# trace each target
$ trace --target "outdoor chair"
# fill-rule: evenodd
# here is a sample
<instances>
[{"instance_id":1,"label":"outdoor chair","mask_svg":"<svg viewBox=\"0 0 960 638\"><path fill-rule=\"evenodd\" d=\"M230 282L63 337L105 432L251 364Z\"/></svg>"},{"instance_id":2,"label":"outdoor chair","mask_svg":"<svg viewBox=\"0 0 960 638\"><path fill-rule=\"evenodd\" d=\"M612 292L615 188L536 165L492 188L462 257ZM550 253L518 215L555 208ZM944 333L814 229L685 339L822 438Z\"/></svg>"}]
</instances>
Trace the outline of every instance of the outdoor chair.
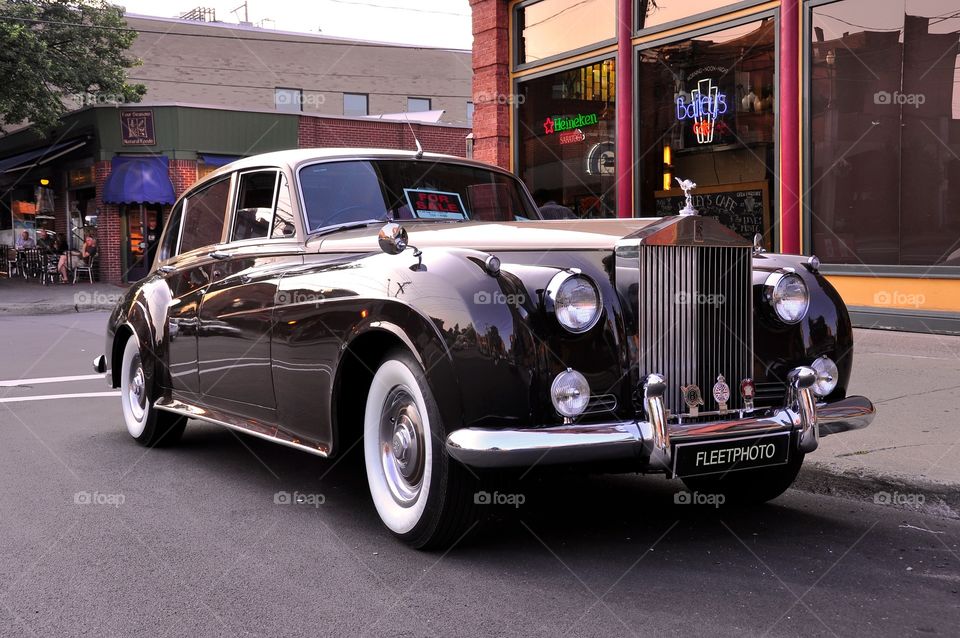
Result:
<instances>
[{"instance_id":1,"label":"outdoor chair","mask_svg":"<svg viewBox=\"0 0 960 638\"><path fill-rule=\"evenodd\" d=\"M15 269L19 275L20 274L19 259L18 251L12 247L7 247L4 251L4 258L6 262L6 271L9 278L13 278Z\"/></svg>"},{"instance_id":2,"label":"outdoor chair","mask_svg":"<svg viewBox=\"0 0 960 638\"><path fill-rule=\"evenodd\" d=\"M73 284L77 283L78 276L81 272L86 273L91 284L94 283L93 272L97 257L95 255L90 258L89 262L82 261L74 268L73 277Z\"/></svg>"}]
</instances>

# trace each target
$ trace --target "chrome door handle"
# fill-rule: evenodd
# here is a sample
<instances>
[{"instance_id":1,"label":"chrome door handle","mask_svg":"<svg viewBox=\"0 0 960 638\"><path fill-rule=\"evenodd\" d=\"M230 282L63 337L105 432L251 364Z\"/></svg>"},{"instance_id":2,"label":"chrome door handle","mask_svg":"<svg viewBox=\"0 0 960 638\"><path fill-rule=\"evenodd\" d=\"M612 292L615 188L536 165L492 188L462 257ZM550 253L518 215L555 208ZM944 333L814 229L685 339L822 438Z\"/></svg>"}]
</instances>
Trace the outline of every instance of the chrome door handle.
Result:
<instances>
[{"instance_id":1,"label":"chrome door handle","mask_svg":"<svg viewBox=\"0 0 960 638\"><path fill-rule=\"evenodd\" d=\"M212 258L220 260L228 259L232 255L229 253L217 250L215 250L208 253L207 255Z\"/></svg>"}]
</instances>

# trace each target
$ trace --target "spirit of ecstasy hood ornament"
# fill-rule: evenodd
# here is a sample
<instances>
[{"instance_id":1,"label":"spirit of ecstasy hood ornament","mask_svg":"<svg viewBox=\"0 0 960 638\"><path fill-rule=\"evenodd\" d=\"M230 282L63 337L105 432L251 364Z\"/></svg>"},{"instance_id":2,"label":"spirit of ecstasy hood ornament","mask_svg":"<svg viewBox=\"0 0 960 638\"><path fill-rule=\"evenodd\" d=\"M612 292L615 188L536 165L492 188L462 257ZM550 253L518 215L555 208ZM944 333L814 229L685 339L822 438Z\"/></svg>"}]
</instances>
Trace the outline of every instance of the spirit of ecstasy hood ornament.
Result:
<instances>
[{"instance_id":1,"label":"spirit of ecstasy hood ornament","mask_svg":"<svg viewBox=\"0 0 960 638\"><path fill-rule=\"evenodd\" d=\"M692 198L692 190L698 186L690 179L682 180L678 177L675 178L679 185L685 196L685 205L679 212L680 215L697 215L698 211L693 207Z\"/></svg>"}]
</instances>

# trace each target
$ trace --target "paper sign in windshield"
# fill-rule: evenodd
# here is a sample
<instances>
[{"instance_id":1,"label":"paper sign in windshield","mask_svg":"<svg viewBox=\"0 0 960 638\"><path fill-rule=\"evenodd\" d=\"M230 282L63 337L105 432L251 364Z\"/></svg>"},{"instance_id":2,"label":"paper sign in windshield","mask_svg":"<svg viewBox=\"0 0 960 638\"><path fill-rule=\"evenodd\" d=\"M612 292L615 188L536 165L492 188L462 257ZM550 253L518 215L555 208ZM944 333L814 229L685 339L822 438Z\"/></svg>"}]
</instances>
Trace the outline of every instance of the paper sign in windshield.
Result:
<instances>
[{"instance_id":1,"label":"paper sign in windshield","mask_svg":"<svg viewBox=\"0 0 960 638\"><path fill-rule=\"evenodd\" d=\"M462 200L458 193L416 189L404 189L411 212L415 218L430 219L466 219L466 215Z\"/></svg>"}]
</instances>

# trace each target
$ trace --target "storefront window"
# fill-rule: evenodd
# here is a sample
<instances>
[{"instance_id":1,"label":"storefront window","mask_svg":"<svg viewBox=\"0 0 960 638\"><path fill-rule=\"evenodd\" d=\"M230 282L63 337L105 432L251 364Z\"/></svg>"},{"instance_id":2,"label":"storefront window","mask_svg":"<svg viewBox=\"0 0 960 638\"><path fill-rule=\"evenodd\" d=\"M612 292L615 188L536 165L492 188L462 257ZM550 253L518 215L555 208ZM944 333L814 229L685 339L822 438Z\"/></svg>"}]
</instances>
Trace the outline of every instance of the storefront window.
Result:
<instances>
[{"instance_id":1,"label":"storefront window","mask_svg":"<svg viewBox=\"0 0 960 638\"><path fill-rule=\"evenodd\" d=\"M638 28L643 29L658 26L679 20L685 20L697 15L737 3L741 0L685 0L681 1L673 0L638 0L636 12L638 19Z\"/></svg>"},{"instance_id":2,"label":"storefront window","mask_svg":"<svg viewBox=\"0 0 960 638\"><path fill-rule=\"evenodd\" d=\"M542 213L549 218L610 217L614 215L616 195L615 154L615 60L610 59L522 82L518 88L518 173L531 190Z\"/></svg>"},{"instance_id":3,"label":"storefront window","mask_svg":"<svg viewBox=\"0 0 960 638\"><path fill-rule=\"evenodd\" d=\"M676 179L692 179L697 185L694 204L701 214L716 217L748 238L762 232L769 247L772 236L772 183L775 152L775 21L771 18L665 45L640 50L638 61L638 213L647 217L677 214L684 198Z\"/></svg>"},{"instance_id":4,"label":"storefront window","mask_svg":"<svg viewBox=\"0 0 960 638\"><path fill-rule=\"evenodd\" d=\"M812 157L807 208L812 234L812 249L824 262L845 264L938 265L960 266L960 70L958 44L960 24L956 3L948 0L903 0L878 3L872 0L844 0L811 10L810 129Z\"/></svg>"},{"instance_id":5,"label":"storefront window","mask_svg":"<svg viewBox=\"0 0 960 638\"><path fill-rule=\"evenodd\" d=\"M616 0L543 0L518 8L515 15L516 31L519 35L517 60L518 64L526 64L616 38Z\"/></svg>"}]
</instances>

